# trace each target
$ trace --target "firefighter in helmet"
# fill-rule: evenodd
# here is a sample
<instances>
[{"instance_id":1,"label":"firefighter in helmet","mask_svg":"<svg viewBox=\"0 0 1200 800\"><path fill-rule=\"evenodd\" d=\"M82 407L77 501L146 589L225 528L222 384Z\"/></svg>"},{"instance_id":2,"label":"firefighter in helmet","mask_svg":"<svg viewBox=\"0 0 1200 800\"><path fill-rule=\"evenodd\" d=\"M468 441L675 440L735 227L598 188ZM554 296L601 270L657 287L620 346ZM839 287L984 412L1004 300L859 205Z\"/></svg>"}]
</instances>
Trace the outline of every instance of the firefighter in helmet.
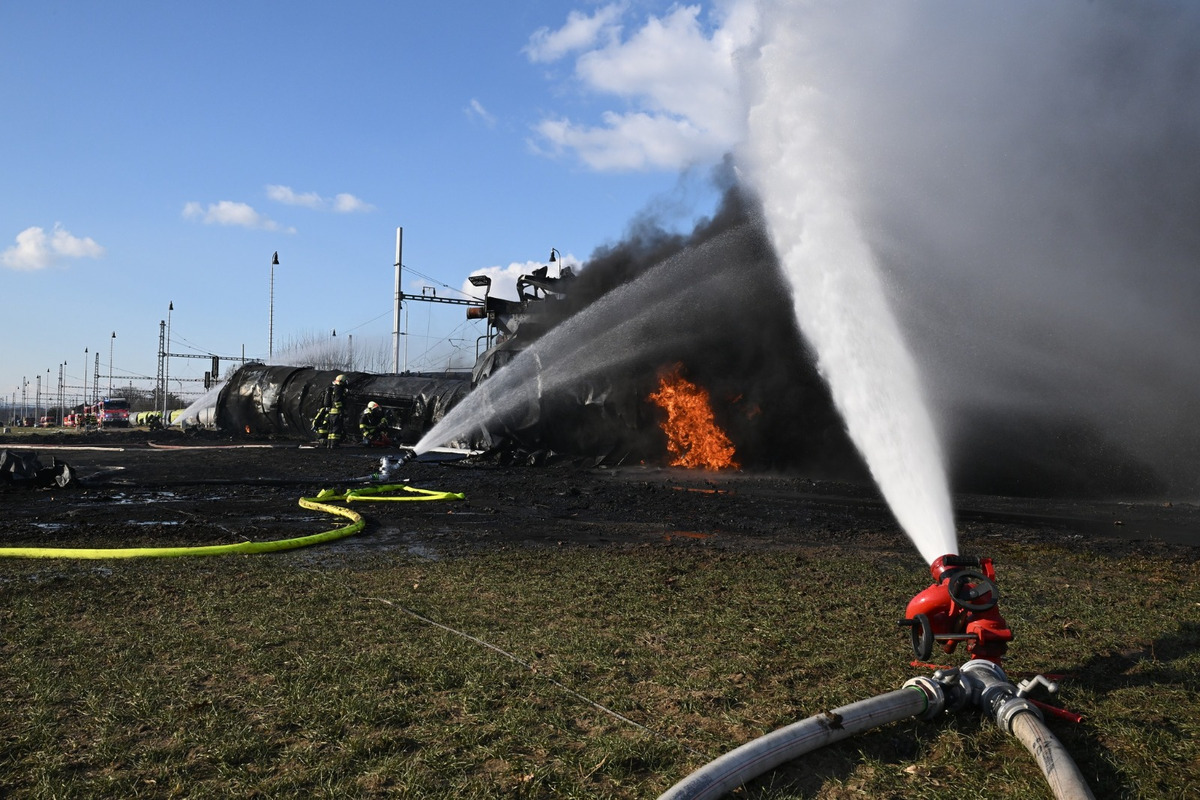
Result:
<instances>
[{"instance_id":1,"label":"firefighter in helmet","mask_svg":"<svg viewBox=\"0 0 1200 800\"><path fill-rule=\"evenodd\" d=\"M385 446L390 443L387 433L392 424L388 411L374 401L370 401L362 412L359 421L359 428L362 438L362 445L368 445Z\"/></svg>"},{"instance_id":2,"label":"firefighter in helmet","mask_svg":"<svg viewBox=\"0 0 1200 800\"><path fill-rule=\"evenodd\" d=\"M342 417L346 392L346 378L345 374L339 374L333 380L330 386L326 388L322 401L322 407L313 421L313 427L317 434L319 440L324 439L324 444L330 448L339 447L342 436L343 421Z\"/></svg>"}]
</instances>

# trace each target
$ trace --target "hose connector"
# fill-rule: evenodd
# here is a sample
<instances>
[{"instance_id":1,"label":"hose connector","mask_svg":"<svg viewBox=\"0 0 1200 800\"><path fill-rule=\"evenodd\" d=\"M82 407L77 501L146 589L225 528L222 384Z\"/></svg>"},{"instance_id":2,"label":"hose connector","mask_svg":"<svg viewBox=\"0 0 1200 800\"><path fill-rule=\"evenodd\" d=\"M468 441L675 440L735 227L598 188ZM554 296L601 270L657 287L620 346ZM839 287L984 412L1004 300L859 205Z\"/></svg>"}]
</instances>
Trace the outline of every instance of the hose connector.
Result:
<instances>
[{"instance_id":1,"label":"hose connector","mask_svg":"<svg viewBox=\"0 0 1200 800\"><path fill-rule=\"evenodd\" d=\"M1019 695L1017 687L1011 683L1001 667L993 662L982 659L969 661L961 669L962 679L968 684L972 700L994 719L998 727L1008 733L1013 734L1012 721L1017 714L1024 712L1033 713L1040 721L1043 717L1039 709L1032 703Z\"/></svg>"},{"instance_id":2,"label":"hose connector","mask_svg":"<svg viewBox=\"0 0 1200 800\"><path fill-rule=\"evenodd\" d=\"M959 711L971 702L971 693L969 687L962 682L960 670L956 668L944 668L936 670L931 677L942 686L946 701L946 712L951 713Z\"/></svg>"},{"instance_id":3,"label":"hose connector","mask_svg":"<svg viewBox=\"0 0 1200 800\"><path fill-rule=\"evenodd\" d=\"M941 684L937 681L928 677L921 676L910 679L903 684L903 688L914 688L922 692L926 699L926 710L918 717L923 720L930 720L942 713L946 707L946 694Z\"/></svg>"},{"instance_id":4,"label":"hose connector","mask_svg":"<svg viewBox=\"0 0 1200 800\"><path fill-rule=\"evenodd\" d=\"M997 710L995 716L997 726L1005 732L1011 735L1015 735L1013 721L1018 713L1032 713L1039 721L1044 719L1041 711L1031 702L1023 698L1014 697L1003 702Z\"/></svg>"}]
</instances>

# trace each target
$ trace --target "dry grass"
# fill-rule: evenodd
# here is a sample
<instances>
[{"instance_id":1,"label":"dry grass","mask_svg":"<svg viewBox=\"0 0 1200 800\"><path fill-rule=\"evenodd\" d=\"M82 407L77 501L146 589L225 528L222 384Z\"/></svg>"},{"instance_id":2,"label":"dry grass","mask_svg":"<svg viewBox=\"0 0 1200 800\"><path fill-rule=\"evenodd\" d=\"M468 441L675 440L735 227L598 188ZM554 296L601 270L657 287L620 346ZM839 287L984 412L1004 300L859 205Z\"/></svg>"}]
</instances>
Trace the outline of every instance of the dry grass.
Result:
<instances>
[{"instance_id":1,"label":"dry grass","mask_svg":"<svg viewBox=\"0 0 1200 800\"><path fill-rule=\"evenodd\" d=\"M915 555L847 551L732 553L683 542L637 548L518 550L436 561L385 555L330 558L317 552L202 560L91 563L15 561L0 564L0 794L11 797L229 797L233 796L651 798L704 762L757 735L833 706L894 689L914 673L905 636L894 624L908 598L924 587L926 574ZM1050 722L1101 797L1186 797L1200 792L1200 567L1024 546L995 547L1006 615L1018 634L1008 669L1066 672L1063 703L1088 717L1084 725ZM755 798L950 797L1036 798L1050 796L1028 753L973 712L889 726L796 761L741 793ZM526 663L414 618L404 608L477 637ZM596 709L580 695L637 722L643 729Z\"/></svg>"}]
</instances>

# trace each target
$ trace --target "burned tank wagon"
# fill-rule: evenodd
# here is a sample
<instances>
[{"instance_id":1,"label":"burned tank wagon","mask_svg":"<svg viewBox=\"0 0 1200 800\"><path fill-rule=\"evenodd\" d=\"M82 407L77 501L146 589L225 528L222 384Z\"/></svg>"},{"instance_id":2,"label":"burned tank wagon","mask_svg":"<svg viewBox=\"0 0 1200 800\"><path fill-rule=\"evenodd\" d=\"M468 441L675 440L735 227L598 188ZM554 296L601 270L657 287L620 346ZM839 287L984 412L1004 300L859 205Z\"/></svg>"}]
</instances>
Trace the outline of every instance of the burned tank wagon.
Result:
<instances>
[{"instance_id":1,"label":"burned tank wagon","mask_svg":"<svg viewBox=\"0 0 1200 800\"><path fill-rule=\"evenodd\" d=\"M653 400L666 374L677 374L706 389L708 414L735 448L739 465L786 468L800 462L854 470L859 466L824 386L798 338L776 264L760 233L744 223L725 223L721 217L699 241L713 240L698 249L673 240L656 247L618 247L598 252L578 274L560 264L556 277L547 264L519 277L514 300L491 296L491 279L485 275L469 276L482 298L436 298L465 306L467 318L487 321L472 373L374 375L348 371L346 426L355 424L365 404L373 399L388 409L402 431L392 441L413 446L456 405L472 394L482 397L466 418L477 421L474 430L455 429L454 441L436 443L534 457L552 453L610 464L640 461L671 464L668 436L692 436L687 430L664 430L672 415ZM224 431L308 438L325 390L338 371L256 364L237 371L219 396L214 423ZM407 302L435 301L422 295L401 295ZM564 335L558 330L566 321L583 319ZM505 379L516 368L521 377Z\"/></svg>"},{"instance_id":2,"label":"burned tank wagon","mask_svg":"<svg viewBox=\"0 0 1200 800\"><path fill-rule=\"evenodd\" d=\"M324 391L338 374L346 375L345 426L350 434L366 404L373 400L385 408L396 427L391 438L399 444L415 445L455 404L509 363L570 313L566 297L575 280L569 269L552 278L543 267L518 279L516 301L490 296L487 278L472 281L485 290L484 298L467 306L467 318L487 320L487 332L480 340L483 347L471 372L426 374L379 374L251 363L234 372L219 394L213 421L216 427L227 432L310 439L313 419L321 408ZM496 416L458 441L439 443L476 449L508 449L533 452L547 451L619 461L633 455L640 458L663 450L661 434L644 402L653 385L653 370L631 382L629 374L614 382L601 376L587 376L512 413Z\"/></svg>"},{"instance_id":3,"label":"burned tank wagon","mask_svg":"<svg viewBox=\"0 0 1200 800\"><path fill-rule=\"evenodd\" d=\"M402 442L415 442L471 389L468 375L377 375L359 372L343 372L302 367L248 364L235 372L226 383L217 399L215 424L222 430L298 438L310 438L313 419L321 407L323 393L338 374L346 375L345 423L349 432L368 402L374 400L388 410Z\"/></svg>"}]
</instances>

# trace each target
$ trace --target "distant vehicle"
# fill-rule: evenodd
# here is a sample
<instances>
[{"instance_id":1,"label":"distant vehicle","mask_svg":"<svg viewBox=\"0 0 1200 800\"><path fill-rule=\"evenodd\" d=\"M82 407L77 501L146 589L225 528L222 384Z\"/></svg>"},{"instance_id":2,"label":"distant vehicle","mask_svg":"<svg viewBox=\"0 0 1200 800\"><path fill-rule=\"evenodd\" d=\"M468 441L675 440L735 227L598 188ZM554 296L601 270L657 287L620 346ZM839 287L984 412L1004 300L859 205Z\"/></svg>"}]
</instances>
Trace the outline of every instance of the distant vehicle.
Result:
<instances>
[{"instance_id":1,"label":"distant vehicle","mask_svg":"<svg viewBox=\"0 0 1200 800\"><path fill-rule=\"evenodd\" d=\"M41 417L38 423L38 427L45 428L56 427L58 424L58 420L56 416L50 415Z\"/></svg>"},{"instance_id":2,"label":"distant vehicle","mask_svg":"<svg viewBox=\"0 0 1200 800\"><path fill-rule=\"evenodd\" d=\"M81 405L70 411L64 417L63 426L70 428L84 428L96 424L96 419L93 406Z\"/></svg>"},{"instance_id":3,"label":"distant vehicle","mask_svg":"<svg viewBox=\"0 0 1200 800\"><path fill-rule=\"evenodd\" d=\"M122 398L103 398L93 408L94 417L101 427L129 427L130 423L129 416L129 404L127 400Z\"/></svg>"}]
</instances>

